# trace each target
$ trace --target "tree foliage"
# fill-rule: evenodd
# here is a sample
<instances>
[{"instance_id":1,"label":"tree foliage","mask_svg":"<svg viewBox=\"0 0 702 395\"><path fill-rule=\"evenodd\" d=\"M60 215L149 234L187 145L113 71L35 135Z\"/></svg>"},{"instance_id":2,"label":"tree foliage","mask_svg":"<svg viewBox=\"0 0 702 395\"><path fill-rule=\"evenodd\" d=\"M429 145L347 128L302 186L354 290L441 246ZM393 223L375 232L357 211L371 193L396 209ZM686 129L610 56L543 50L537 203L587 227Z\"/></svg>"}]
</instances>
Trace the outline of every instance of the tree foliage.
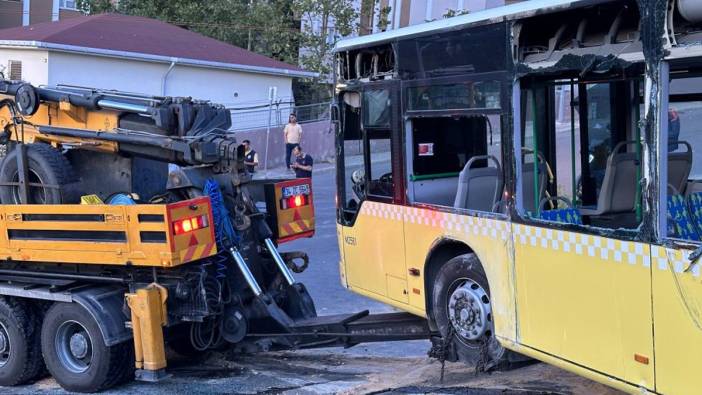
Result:
<instances>
[{"instance_id":1,"label":"tree foliage","mask_svg":"<svg viewBox=\"0 0 702 395\"><path fill-rule=\"evenodd\" d=\"M294 0L294 8L301 16L303 20L300 33L300 42L302 49L299 63L306 69L318 72L323 79L329 80L333 66L332 51L334 46L341 37L349 35L357 28L356 23L358 15L351 1L347 0Z\"/></svg>"}]
</instances>

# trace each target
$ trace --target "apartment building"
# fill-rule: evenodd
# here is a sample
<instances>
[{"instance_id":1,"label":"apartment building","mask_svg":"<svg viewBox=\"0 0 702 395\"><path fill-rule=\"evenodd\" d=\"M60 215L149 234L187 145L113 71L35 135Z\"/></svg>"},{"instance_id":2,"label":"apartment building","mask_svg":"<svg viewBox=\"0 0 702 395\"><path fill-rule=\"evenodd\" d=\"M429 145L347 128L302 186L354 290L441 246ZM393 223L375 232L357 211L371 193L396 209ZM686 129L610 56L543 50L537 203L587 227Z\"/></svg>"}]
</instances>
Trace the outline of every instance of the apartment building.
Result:
<instances>
[{"instance_id":1,"label":"apartment building","mask_svg":"<svg viewBox=\"0 0 702 395\"><path fill-rule=\"evenodd\" d=\"M81 15L77 8L78 0L0 0L0 29L15 27L44 22L57 21Z\"/></svg>"},{"instance_id":2,"label":"apartment building","mask_svg":"<svg viewBox=\"0 0 702 395\"><path fill-rule=\"evenodd\" d=\"M503 6L527 0L362 0L357 2L360 16L360 25L359 34L362 35L414 25L463 13L474 12L490 8Z\"/></svg>"}]
</instances>

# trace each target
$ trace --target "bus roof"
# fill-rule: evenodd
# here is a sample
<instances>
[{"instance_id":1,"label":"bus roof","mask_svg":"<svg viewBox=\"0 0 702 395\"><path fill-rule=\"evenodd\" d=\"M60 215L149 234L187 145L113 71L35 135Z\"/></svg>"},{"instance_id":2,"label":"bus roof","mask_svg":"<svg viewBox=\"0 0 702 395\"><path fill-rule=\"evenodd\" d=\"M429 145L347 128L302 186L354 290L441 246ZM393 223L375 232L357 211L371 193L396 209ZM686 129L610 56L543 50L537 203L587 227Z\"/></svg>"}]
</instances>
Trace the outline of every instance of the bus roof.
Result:
<instances>
[{"instance_id":1,"label":"bus roof","mask_svg":"<svg viewBox=\"0 0 702 395\"><path fill-rule=\"evenodd\" d=\"M607 0L530 0L510 5L488 9L477 12L415 25L370 35L355 37L341 40L336 44L335 51L336 52L362 47L366 47L393 41L398 39L467 27L474 24L484 24L485 22L496 23L504 20L517 19L534 15L540 13L554 12L563 9L607 2Z\"/></svg>"}]
</instances>

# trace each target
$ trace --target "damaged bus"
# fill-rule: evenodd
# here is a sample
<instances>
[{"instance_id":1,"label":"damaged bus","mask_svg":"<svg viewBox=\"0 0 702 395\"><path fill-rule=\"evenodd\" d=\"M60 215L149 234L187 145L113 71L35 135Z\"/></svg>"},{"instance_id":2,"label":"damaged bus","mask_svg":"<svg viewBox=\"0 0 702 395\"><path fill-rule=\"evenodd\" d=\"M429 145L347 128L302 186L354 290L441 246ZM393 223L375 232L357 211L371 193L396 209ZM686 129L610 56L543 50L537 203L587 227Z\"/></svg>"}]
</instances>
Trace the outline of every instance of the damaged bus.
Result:
<instances>
[{"instance_id":1,"label":"damaged bus","mask_svg":"<svg viewBox=\"0 0 702 395\"><path fill-rule=\"evenodd\" d=\"M452 360L478 362L481 369L498 368L531 357L631 393L697 394L696 373L702 359L702 155L702 9L699 0L535 0L372 35L342 40L336 47L337 214L341 280L350 290L426 318Z\"/></svg>"}]
</instances>

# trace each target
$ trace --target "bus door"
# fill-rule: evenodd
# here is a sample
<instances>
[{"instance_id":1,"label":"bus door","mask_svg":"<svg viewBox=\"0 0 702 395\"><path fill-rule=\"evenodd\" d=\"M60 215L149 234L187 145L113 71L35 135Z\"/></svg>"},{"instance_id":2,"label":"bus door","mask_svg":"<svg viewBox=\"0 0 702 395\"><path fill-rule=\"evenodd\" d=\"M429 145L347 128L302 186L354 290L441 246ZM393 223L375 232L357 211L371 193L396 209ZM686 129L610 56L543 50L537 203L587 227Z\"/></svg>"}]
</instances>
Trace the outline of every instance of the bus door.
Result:
<instances>
[{"instance_id":1,"label":"bus door","mask_svg":"<svg viewBox=\"0 0 702 395\"><path fill-rule=\"evenodd\" d=\"M398 132L399 95L396 82L380 82L367 84L358 92L357 109L347 103L342 104L342 114L348 114L343 126L345 137L341 149L342 164L338 170L343 173L337 183L345 189L338 194L344 217L342 232L346 279L348 286L360 292L389 298L388 303L407 303L408 298L404 248L404 231L398 181L402 182L400 161L392 160L400 155L401 140L395 136Z\"/></svg>"},{"instance_id":2,"label":"bus door","mask_svg":"<svg viewBox=\"0 0 702 395\"><path fill-rule=\"evenodd\" d=\"M651 326L651 280L649 244L639 241L641 160L638 122L639 110L638 81L600 82L560 81L532 83L520 92L522 106L514 110L522 124L517 127L515 156L520 159L517 167L518 189L516 203L522 223L513 225L514 238L518 325L520 343L537 350L647 388L653 387L653 334Z\"/></svg>"},{"instance_id":3,"label":"bus door","mask_svg":"<svg viewBox=\"0 0 702 395\"><path fill-rule=\"evenodd\" d=\"M683 394L699 393L699 387L690 378L695 377L702 360L702 261L700 257L702 253L702 159L693 153L702 151L702 75L676 69L669 86L669 106L661 105L661 149L658 155L660 165L660 188L661 204L660 233L664 236L662 241L651 247L653 295L653 311L656 358L656 389L658 393ZM699 64L700 60L693 62Z\"/></svg>"}]
</instances>

